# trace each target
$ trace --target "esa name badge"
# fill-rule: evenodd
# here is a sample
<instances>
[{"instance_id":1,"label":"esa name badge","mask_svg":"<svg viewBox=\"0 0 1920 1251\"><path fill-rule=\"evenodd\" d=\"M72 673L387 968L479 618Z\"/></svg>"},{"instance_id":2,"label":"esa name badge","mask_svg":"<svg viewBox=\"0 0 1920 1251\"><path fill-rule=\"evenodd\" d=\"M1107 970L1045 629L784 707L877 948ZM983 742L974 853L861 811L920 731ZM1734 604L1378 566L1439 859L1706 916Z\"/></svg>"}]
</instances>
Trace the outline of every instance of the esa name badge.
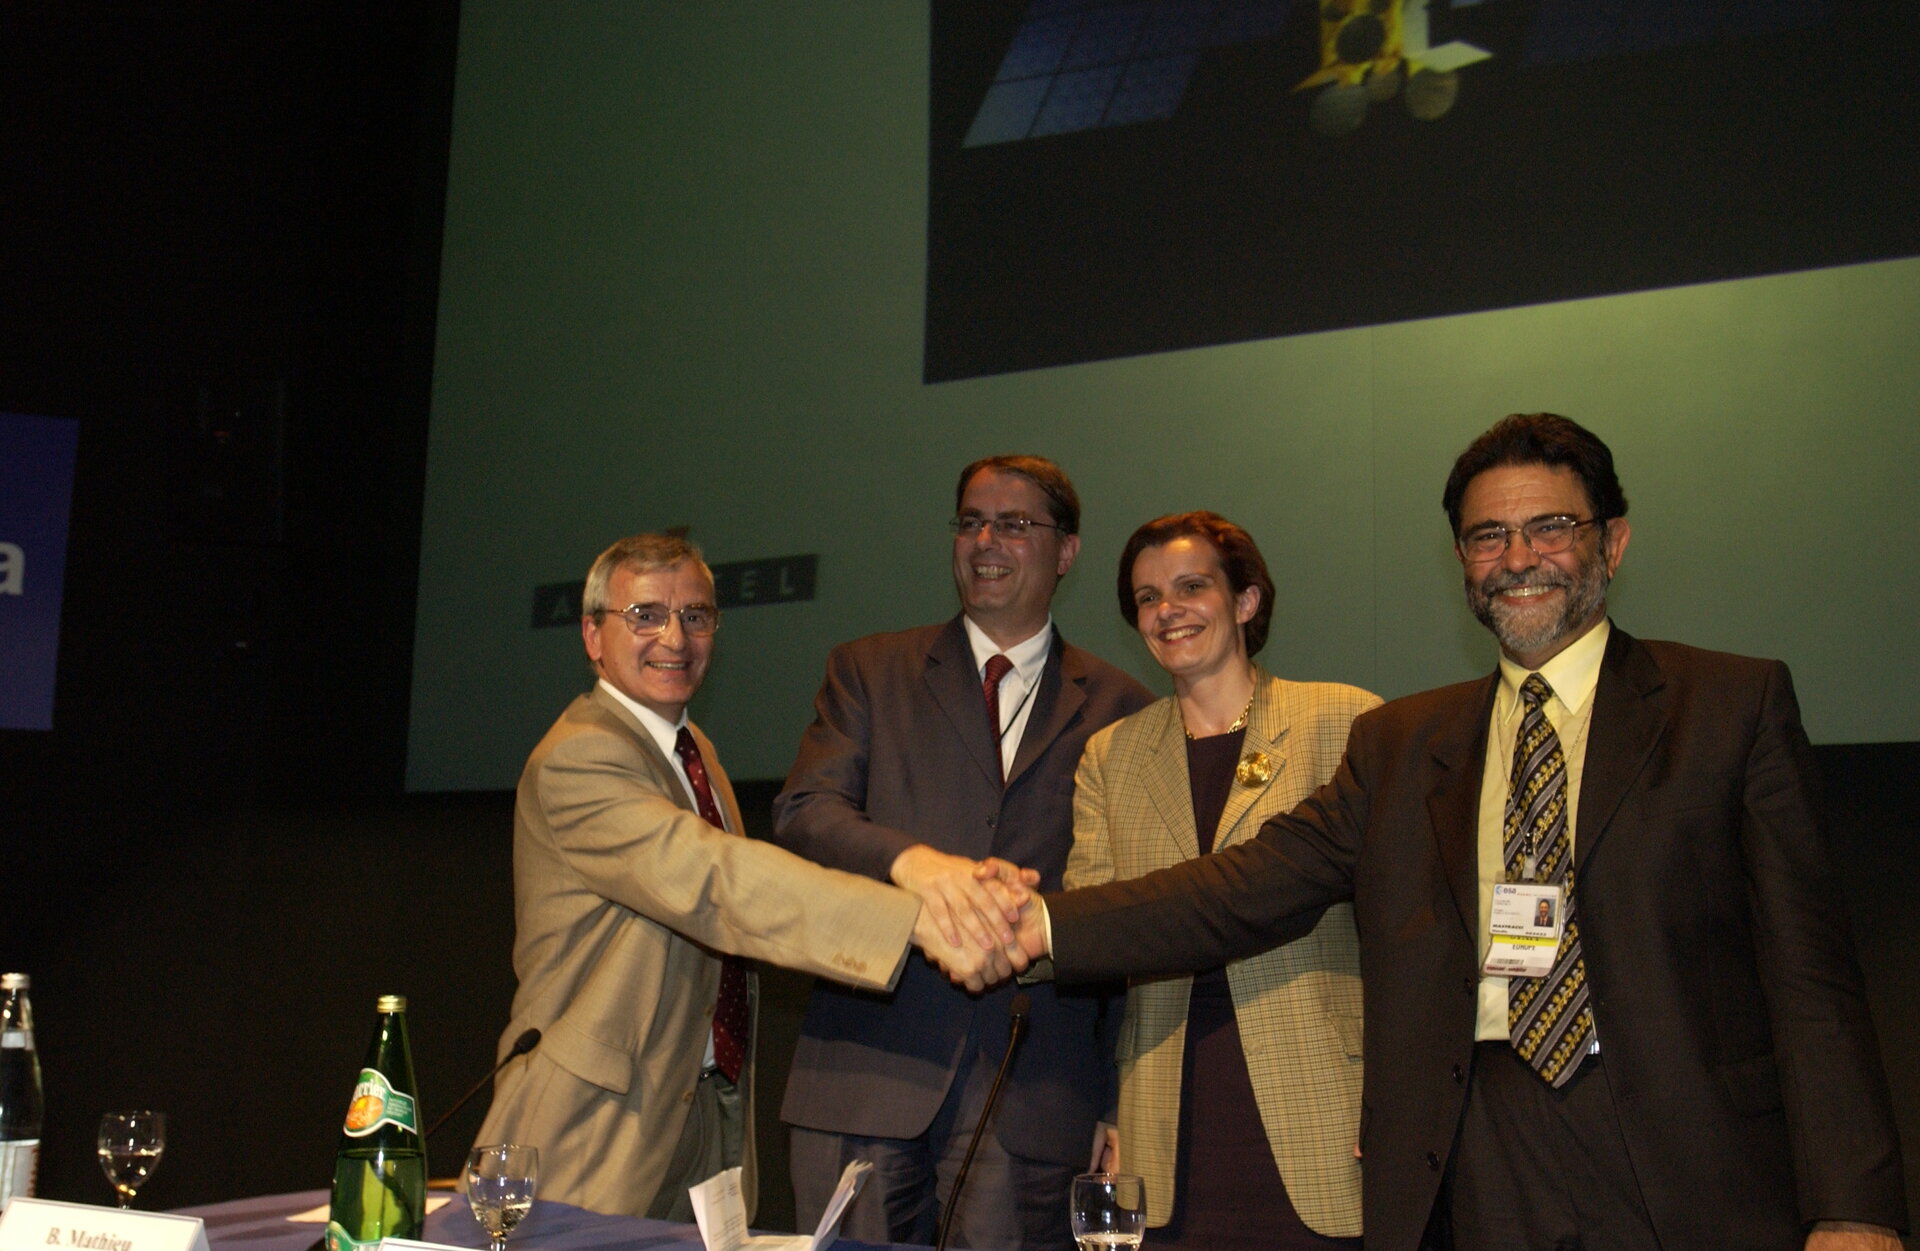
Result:
<instances>
[{"instance_id":1,"label":"esa name badge","mask_svg":"<svg viewBox=\"0 0 1920 1251\"><path fill-rule=\"evenodd\" d=\"M1553 967L1563 928L1565 898L1563 886L1525 883L1495 883L1493 890L1489 929L1491 941L1483 972L1490 975L1513 977L1537 977L1547 975Z\"/></svg>"}]
</instances>

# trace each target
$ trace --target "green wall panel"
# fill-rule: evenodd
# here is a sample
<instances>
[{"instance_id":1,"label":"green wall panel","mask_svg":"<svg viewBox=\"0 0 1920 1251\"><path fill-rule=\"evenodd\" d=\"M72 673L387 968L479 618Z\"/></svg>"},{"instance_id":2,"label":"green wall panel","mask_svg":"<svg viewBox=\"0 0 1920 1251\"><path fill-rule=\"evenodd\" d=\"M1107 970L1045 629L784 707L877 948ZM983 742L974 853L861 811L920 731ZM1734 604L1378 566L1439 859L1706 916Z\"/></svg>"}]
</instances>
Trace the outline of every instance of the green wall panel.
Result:
<instances>
[{"instance_id":1,"label":"green wall panel","mask_svg":"<svg viewBox=\"0 0 1920 1251\"><path fill-rule=\"evenodd\" d=\"M1027 449L1056 457L1074 477L1087 508L1085 553L1055 604L1064 632L1164 688L1111 601L1115 555L1134 524L1166 510L1212 506L1253 530L1281 585L1268 662L1283 675L1352 681L1392 696L1484 671L1492 645L1463 610L1438 495L1450 460L1473 435L1510 410L1556 409L1588 423L1616 449L1636 529L1613 604L1626 629L1790 660L1815 739L1828 742L1920 740L1915 703L1920 566L1905 550L1920 521L1912 480L1920 463L1920 261L1893 262L1103 362L931 386L920 384L925 234L927 29L923 6L880 0L808 3L468 0L463 9L424 534L409 780L414 790L507 787L537 736L588 678L576 631L528 628L533 586L579 577L598 548L623 533L685 523L715 562L815 551L821 560L815 601L731 611L696 711L737 777L785 773L830 645L858 634L942 619L953 611L945 521L957 468L983 453Z\"/></svg>"}]
</instances>

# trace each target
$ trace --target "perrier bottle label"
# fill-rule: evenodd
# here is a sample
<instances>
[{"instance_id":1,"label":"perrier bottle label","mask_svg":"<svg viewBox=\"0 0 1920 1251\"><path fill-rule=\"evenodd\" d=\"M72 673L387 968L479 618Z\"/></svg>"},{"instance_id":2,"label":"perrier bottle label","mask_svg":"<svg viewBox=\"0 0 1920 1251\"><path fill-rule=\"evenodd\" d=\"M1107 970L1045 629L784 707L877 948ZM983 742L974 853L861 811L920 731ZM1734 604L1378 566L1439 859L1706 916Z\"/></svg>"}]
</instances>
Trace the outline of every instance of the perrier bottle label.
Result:
<instances>
[{"instance_id":1,"label":"perrier bottle label","mask_svg":"<svg viewBox=\"0 0 1920 1251\"><path fill-rule=\"evenodd\" d=\"M417 1235L418 1202L410 1193L425 1177L418 1150L381 1150L369 1140L386 1127L418 1133L416 1102L412 1096L397 1089L379 1069L362 1068L342 1128L347 1140L368 1141L368 1148L344 1151L336 1164L333 1210L326 1234L328 1251L365 1251L387 1236L413 1237ZM343 1216L358 1227L351 1230L340 1221ZM421 1173L418 1181L402 1173Z\"/></svg>"},{"instance_id":2,"label":"perrier bottle label","mask_svg":"<svg viewBox=\"0 0 1920 1251\"><path fill-rule=\"evenodd\" d=\"M373 1068L363 1068L353 1093L343 1126L343 1132L350 1137L361 1138L371 1135L384 1126L391 1125L418 1133L416 1104L412 1096L396 1089L383 1073Z\"/></svg>"},{"instance_id":3,"label":"perrier bottle label","mask_svg":"<svg viewBox=\"0 0 1920 1251\"><path fill-rule=\"evenodd\" d=\"M378 1023L347 1109L337 1153L326 1240L330 1251L366 1251L386 1237L419 1238L422 1225L426 1185L426 1163L418 1125L417 1086L407 1036L404 997L383 995L377 1003Z\"/></svg>"}]
</instances>

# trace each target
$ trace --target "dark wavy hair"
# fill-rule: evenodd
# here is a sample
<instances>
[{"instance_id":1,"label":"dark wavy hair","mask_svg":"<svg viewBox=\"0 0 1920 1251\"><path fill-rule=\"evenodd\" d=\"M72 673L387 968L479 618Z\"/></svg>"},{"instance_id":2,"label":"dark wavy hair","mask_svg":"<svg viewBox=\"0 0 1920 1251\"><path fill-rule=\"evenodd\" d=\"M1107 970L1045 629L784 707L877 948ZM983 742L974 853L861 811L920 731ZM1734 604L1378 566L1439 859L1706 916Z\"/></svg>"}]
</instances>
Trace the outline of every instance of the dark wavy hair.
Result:
<instances>
[{"instance_id":1,"label":"dark wavy hair","mask_svg":"<svg viewBox=\"0 0 1920 1251\"><path fill-rule=\"evenodd\" d=\"M1581 480L1596 519L1603 522L1627 515L1627 501L1615 471L1611 451L1603 441L1568 417L1544 413L1508 415L1479 437L1457 458L1445 486L1442 503L1454 534L1459 535L1462 496L1472 480L1485 471L1503 466L1537 464L1568 468Z\"/></svg>"},{"instance_id":2,"label":"dark wavy hair","mask_svg":"<svg viewBox=\"0 0 1920 1251\"><path fill-rule=\"evenodd\" d=\"M1273 612L1275 585L1257 545L1245 529L1211 511L1197 510L1155 518L1139 527L1127 541L1120 558L1117 582L1118 602L1123 620L1137 629L1138 611L1134 598L1132 571L1139 556L1148 548L1161 546L1181 537L1199 538L1214 547L1235 596L1252 586L1260 591L1260 603L1243 629L1248 656L1257 655L1266 642Z\"/></svg>"},{"instance_id":3,"label":"dark wavy hair","mask_svg":"<svg viewBox=\"0 0 1920 1251\"><path fill-rule=\"evenodd\" d=\"M1034 455L1005 454L982 458L967 465L961 472L955 492L955 513L959 513L967 486L974 475L986 470L1015 474L1031 481L1047 497L1049 514L1063 535L1078 534L1081 508L1077 493L1064 471L1051 460Z\"/></svg>"}]
</instances>

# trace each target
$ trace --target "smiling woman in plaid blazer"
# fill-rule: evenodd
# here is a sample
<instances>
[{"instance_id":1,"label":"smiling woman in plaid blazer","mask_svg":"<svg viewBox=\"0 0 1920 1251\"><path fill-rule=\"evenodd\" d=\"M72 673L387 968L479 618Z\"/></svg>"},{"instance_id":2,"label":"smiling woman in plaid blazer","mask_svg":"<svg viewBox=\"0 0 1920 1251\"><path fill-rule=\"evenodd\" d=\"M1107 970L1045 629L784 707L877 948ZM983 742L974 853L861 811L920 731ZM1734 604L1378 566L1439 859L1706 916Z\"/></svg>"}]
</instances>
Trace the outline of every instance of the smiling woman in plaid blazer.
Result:
<instances>
[{"instance_id":1,"label":"smiling woman in plaid blazer","mask_svg":"<svg viewBox=\"0 0 1920 1251\"><path fill-rule=\"evenodd\" d=\"M1361 1173L1355 1157L1362 1073L1362 1012L1356 936L1350 904L1331 907L1302 938L1198 976L1133 981L1115 1056L1120 1078L1116 1133L1109 1136L1106 1165L1145 1176L1155 1247L1358 1247ZM1275 588L1256 545L1243 529L1210 512L1158 518L1137 530L1122 553L1117 587L1121 609L1173 680L1174 694L1108 727L1089 740L1076 777L1074 846L1065 878L1069 888L1129 878L1251 838L1268 816L1287 811L1333 774L1353 718L1381 700L1352 686L1276 679L1251 661L1265 641Z\"/></svg>"}]
</instances>

